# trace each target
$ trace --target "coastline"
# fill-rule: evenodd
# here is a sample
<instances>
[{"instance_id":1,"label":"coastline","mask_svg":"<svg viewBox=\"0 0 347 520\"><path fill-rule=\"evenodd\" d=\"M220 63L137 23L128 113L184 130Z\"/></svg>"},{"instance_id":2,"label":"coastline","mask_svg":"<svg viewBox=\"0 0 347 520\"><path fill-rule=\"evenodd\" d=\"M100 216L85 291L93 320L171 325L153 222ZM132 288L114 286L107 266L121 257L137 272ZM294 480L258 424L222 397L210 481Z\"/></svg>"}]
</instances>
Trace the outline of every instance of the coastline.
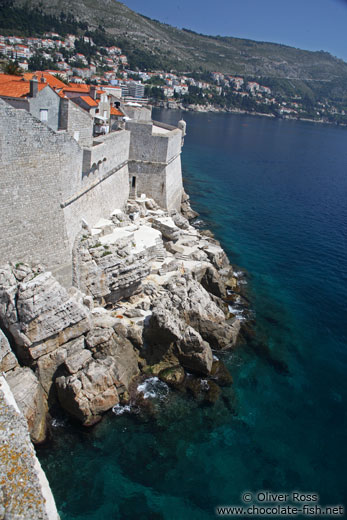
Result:
<instances>
[{"instance_id":1,"label":"coastline","mask_svg":"<svg viewBox=\"0 0 347 520\"><path fill-rule=\"evenodd\" d=\"M256 117L265 117L271 119L277 119L290 121L294 121L307 122L316 124L333 126L340 127L347 127L347 124L341 123L336 123L323 120L304 118L288 116L280 116L273 114L268 114L259 112L255 112L247 111L239 109L226 109L212 105L207 105L206 107L203 105L197 105L185 107L185 106L181 104L176 107L169 106L169 103L165 102L160 102L156 104L153 101L152 105L156 108L161 109L175 110L184 112L203 113L221 113L225 114L248 115Z\"/></svg>"},{"instance_id":2,"label":"coastline","mask_svg":"<svg viewBox=\"0 0 347 520\"><path fill-rule=\"evenodd\" d=\"M91 426L101 420L103 413L118 404L126 405L144 400L136 382L154 375L174 389L186 387L188 373L198 381L207 377L206 398L211 401L211 395L220 396L216 386L219 371L226 377L226 370L213 352L234 348L238 341L243 317L239 307L248 306L240 293L240 271L235 272L221 246L210 231L201 231L188 222L199 216L190 207L189 197L184 193L182 200L182 213L162 211L150 198L129 199L127 213L115 210L110 219L101 221L98 228L82 230L76 249L75 265L79 274L76 286L67 291L47 271L28 264L10 264L2 268L2 293L9 301L0 312L6 333L13 337L15 344L6 343L6 358L2 358L2 366L21 408L26 385L34 386L31 408L24 409L33 441L39 444L47 439L49 427L49 411L58 403L70 415L86 426ZM104 371L108 378L100 387L97 374ZM8 314L9 304L18 309L15 319ZM86 373L90 381L85 389L83 383ZM64 309L63 321L57 316ZM39 294L41 302L38 308L36 302Z\"/></svg>"}]
</instances>

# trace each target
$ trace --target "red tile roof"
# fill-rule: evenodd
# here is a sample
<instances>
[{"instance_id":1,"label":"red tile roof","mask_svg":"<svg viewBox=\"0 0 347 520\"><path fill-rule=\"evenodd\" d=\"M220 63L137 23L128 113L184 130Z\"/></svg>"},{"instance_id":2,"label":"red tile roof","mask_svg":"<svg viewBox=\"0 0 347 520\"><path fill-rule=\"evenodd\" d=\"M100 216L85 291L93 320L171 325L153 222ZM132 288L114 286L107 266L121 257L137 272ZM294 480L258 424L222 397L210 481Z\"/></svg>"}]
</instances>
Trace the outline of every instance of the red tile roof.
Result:
<instances>
[{"instance_id":1,"label":"red tile roof","mask_svg":"<svg viewBox=\"0 0 347 520\"><path fill-rule=\"evenodd\" d=\"M89 92L90 88L90 86L85 84L78 84L74 85L70 83L67 87L67 85L64 85L64 91L68 92L87 93Z\"/></svg>"},{"instance_id":2,"label":"red tile roof","mask_svg":"<svg viewBox=\"0 0 347 520\"><path fill-rule=\"evenodd\" d=\"M123 113L118 109L114 107L111 107L110 112L110 114L115 116L119 116L123 117L124 115L124 113Z\"/></svg>"},{"instance_id":3,"label":"red tile roof","mask_svg":"<svg viewBox=\"0 0 347 520\"><path fill-rule=\"evenodd\" d=\"M89 96L80 96L80 97L85 103L91 107L95 107L98 106L98 102Z\"/></svg>"},{"instance_id":4,"label":"red tile roof","mask_svg":"<svg viewBox=\"0 0 347 520\"><path fill-rule=\"evenodd\" d=\"M56 88L60 89L66 87L66 84L61 81L49 72L45 71L44 72L38 71L34 73L25 73L24 76L25 79L28 80L32 79L35 75L38 80L40 84L42 77L52 88ZM58 70L57 73L58 75Z\"/></svg>"},{"instance_id":5,"label":"red tile roof","mask_svg":"<svg viewBox=\"0 0 347 520\"><path fill-rule=\"evenodd\" d=\"M15 79L10 81L2 81L2 78L0 76L0 96L18 98L22 98L27 96L30 92L30 81L23 80L23 78L19 81ZM47 83L38 83L38 90L40 91L47 86Z\"/></svg>"}]
</instances>

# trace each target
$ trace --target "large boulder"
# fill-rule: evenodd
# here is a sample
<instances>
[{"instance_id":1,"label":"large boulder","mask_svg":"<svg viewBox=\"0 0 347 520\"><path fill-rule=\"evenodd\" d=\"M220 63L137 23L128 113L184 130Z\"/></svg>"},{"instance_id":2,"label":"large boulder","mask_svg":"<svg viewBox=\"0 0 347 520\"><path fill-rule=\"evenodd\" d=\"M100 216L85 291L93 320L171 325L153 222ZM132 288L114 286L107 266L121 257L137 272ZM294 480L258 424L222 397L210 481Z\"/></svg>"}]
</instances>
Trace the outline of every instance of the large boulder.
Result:
<instances>
[{"instance_id":1,"label":"large boulder","mask_svg":"<svg viewBox=\"0 0 347 520\"><path fill-rule=\"evenodd\" d=\"M160 362L170 351L176 354L182 366L187 369L203 374L208 374L212 366L212 352L208 343L202 339L201 335L180 318L178 310L173 306L166 308L169 303L164 297L162 302L154 308L144 335L145 339L148 344L146 352L149 357L148 361L152 364Z\"/></svg>"},{"instance_id":2,"label":"large boulder","mask_svg":"<svg viewBox=\"0 0 347 520\"><path fill-rule=\"evenodd\" d=\"M78 294L69 294L55 279L50 272L43 272L27 267L18 274L18 269L7 266L0 270L0 318L5 328L11 335L16 345L16 353L23 364L31 365L42 356L54 351L65 343L82 335L90 329L89 310L80 301ZM13 273L17 273L21 280L17 280Z\"/></svg>"},{"instance_id":3,"label":"large boulder","mask_svg":"<svg viewBox=\"0 0 347 520\"><path fill-rule=\"evenodd\" d=\"M199 374L206 375L210 374L213 361L213 356L212 351L208 343L204 341L198 332L188 325L181 341L177 345L178 357L182 366L188 370Z\"/></svg>"},{"instance_id":4,"label":"large boulder","mask_svg":"<svg viewBox=\"0 0 347 520\"><path fill-rule=\"evenodd\" d=\"M55 398L55 389L54 382L55 378L59 376L65 361L71 356L75 355L80 356L84 349L85 345L85 340L84 336L79 337L79 338L72 340L53 351L40 357L37 361L36 368L36 374L42 386L50 401Z\"/></svg>"},{"instance_id":5,"label":"large boulder","mask_svg":"<svg viewBox=\"0 0 347 520\"><path fill-rule=\"evenodd\" d=\"M125 336L115 333L114 329L107 329L97 328L99 329L94 329L87 335L87 343L88 347L93 353L95 359L103 360L104 359L110 358L114 361L117 378L119 384L128 389L132 380L139 372L138 357L131 342Z\"/></svg>"},{"instance_id":6,"label":"large boulder","mask_svg":"<svg viewBox=\"0 0 347 520\"><path fill-rule=\"evenodd\" d=\"M41 443L46 439L47 429L47 417L48 409L46 396L40 383L32 370L27 367L18 367L6 374L6 378L20 410L26 418L31 438L34 443Z\"/></svg>"},{"instance_id":7,"label":"large boulder","mask_svg":"<svg viewBox=\"0 0 347 520\"><path fill-rule=\"evenodd\" d=\"M182 194L181 207L181 212L185 219L191 220L197 217L198 213L192 209L190 203L189 199L191 198L189 196L184 190Z\"/></svg>"},{"instance_id":8,"label":"large boulder","mask_svg":"<svg viewBox=\"0 0 347 520\"><path fill-rule=\"evenodd\" d=\"M210 293L220 298L224 298L227 296L226 287L221 277L216 268L211 265L207 267L207 268L200 282L205 289Z\"/></svg>"},{"instance_id":9,"label":"large boulder","mask_svg":"<svg viewBox=\"0 0 347 520\"><path fill-rule=\"evenodd\" d=\"M56 379L56 383L59 400L62 407L69 413L85 425L88 426L92 425L99 421L103 413L110 409L119 402L117 388L120 384L118 377L118 371L115 362L110 356L102 360L93 360L85 367L73 374L62 376Z\"/></svg>"},{"instance_id":10,"label":"large boulder","mask_svg":"<svg viewBox=\"0 0 347 520\"><path fill-rule=\"evenodd\" d=\"M214 350L221 350L231 348L235 346L240 330L240 321L236 318L231 325L226 323L227 322L221 323L215 322L201 318L196 315L192 322L201 335L210 345Z\"/></svg>"}]
</instances>

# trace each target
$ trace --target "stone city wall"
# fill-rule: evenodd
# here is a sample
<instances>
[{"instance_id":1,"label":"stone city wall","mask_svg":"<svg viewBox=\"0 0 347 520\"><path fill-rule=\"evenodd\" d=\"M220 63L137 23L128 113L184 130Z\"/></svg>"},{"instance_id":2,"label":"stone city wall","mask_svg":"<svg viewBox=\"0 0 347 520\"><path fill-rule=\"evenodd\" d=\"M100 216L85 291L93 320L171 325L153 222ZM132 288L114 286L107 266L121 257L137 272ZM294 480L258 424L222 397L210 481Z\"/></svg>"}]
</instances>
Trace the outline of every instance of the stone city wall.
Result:
<instances>
[{"instance_id":1,"label":"stone city wall","mask_svg":"<svg viewBox=\"0 0 347 520\"><path fill-rule=\"evenodd\" d=\"M75 140L65 132L54 132L30 114L23 110L16 110L0 99L0 147L2 158L0 169L0 209L1 213L0 228L0 263L11 261L18 263L27 261L42 263L67 287L71 284L72 271L71 260L74 240L81 227L82 218L92 225L103 216L108 215L113 209L124 206L129 194L129 183L127 162L129 147L129 133L124 131L106 137L99 145L92 149L91 156L93 161L101 161L98 171L92 179L85 178L82 174L82 159L83 151Z\"/></svg>"},{"instance_id":2,"label":"stone city wall","mask_svg":"<svg viewBox=\"0 0 347 520\"><path fill-rule=\"evenodd\" d=\"M182 142L182 133L179 129L160 123L138 123L130 121L126 126L131 132L129 162L130 186L135 188L131 193L139 195L145 193L156 201L159 205L168 210L180 208L181 198L183 188L180 157Z\"/></svg>"},{"instance_id":3,"label":"stone city wall","mask_svg":"<svg viewBox=\"0 0 347 520\"><path fill-rule=\"evenodd\" d=\"M16 110L0 99L0 150L2 160L0 166L0 263L27 261L42 263L60 278L59 271L66 269L70 264L71 258L63 214L60 204L62 196L62 179L81 176L82 151L76 142L64 133L57 134L24 110Z\"/></svg>"}]
</instances>

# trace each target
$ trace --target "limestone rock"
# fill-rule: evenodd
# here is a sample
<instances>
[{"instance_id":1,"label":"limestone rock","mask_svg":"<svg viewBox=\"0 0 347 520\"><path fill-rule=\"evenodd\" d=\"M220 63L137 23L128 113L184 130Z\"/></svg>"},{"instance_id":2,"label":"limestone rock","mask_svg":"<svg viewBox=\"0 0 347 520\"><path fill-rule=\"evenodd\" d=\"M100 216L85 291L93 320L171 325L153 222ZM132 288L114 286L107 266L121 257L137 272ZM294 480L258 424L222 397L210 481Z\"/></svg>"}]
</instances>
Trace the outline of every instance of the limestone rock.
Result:
<instances>
[{"instance_id":1,"label":"limestone rock","mask_svg":"<svg viewBox=\"0 0 347 520\"><path fill-rule=\"evenodd\" d=\"M92 355L90 351L85 349L86 350L79 351L75 353L68 357L65 361L65 365L67 369L70 374L74 374L76 373L89 363L92 357Z\"/></svg>"},{"instance_id":2,"label":"limestone rock","mask_svg":"<svg viewBox=\"0 0 347 520\"><path fill-rule=\"evenodd\" d=\"M105 350L105 348L113 341L114 331L112 328L95 327L86 335L86 342L89 349L91 349L94 354L103 346Z\"/></svg>"},{"instance_id":3,"label":"limestone rock","mask_svg":"<svg viewBox=\"0 0 347 520\"><path fill-rule=\"evenodd\" d=\"M214 360L213 363L211 373L211 377L216 381L219 386L231 386L233 382L232 376L223 362L219 360Z\"/></svg>"},{"instance_id":4,"label":"limestone rock","mask_svg":"<svg viewBox=\"0 0 347 520\"><path fill-rule=\"evenodd\" d=\"M188 274L186 275L173 277L164 287L168 292L169 297L171 300L175 299L175 306L178 310L182 318L195 328L196 328L194 322L198 322L197 318L201 318L219 323L223 323L225 319L224 313L216 304L212 299L208 292L195 280Z\"/></svg>"},{"instance_id":5,"label":"limestone rock","mask_svg":"<svg viewBox=\"0 0 347 520\"><path fill-rule=\"evenodd\" d=\"M0 267L0 318L5 328L9 328L11 324L18 322L16 305L17 287L17 281L9 265Z\"/></svg>"},{"instance_id":6,"label":"limestone rock","mask_svg":"<svg viewBox=\"0 0 347 520\"><path fill-rule=\"evenodd\" d=\"M195 327L200 333L203 338L210 344L212 348L218 350L230 348L235 346L240 329L240 321L237 319L230 325L226 323L218 323L195 316L194 323Z\"/></svg>"},{"instance_id":7,"label":"limestone rock","mask_svg":"<svg viewBox=\"0 0 347 520\"><path fill-rule=\"evenodd\" d=\"M169 346L170 344L179 340L182 338L182 324L179 319L177 313L172 309L167 309L163 306L159 305L154 308L147 327L145 331L145 339L150 343L157 345Z\"/></svg>"},{"instance_id":8,"label":"limestone rock","mask_svg":"<svg viewBox=\"0 0 347 520\"><path fill-rule=\"evenodd\" d=\"M225 298L227 294L225 285L221 277L216 269L211 265L206 269L206 270L200 282L205 289L209 292L220 298Z\"/></svg>"},{"instance_id":9,"label":"limestone rock","mask_svg":"<svg viewBox=\"0 0 347 520\"><path fill-rule=\"evenodd\" d=\"M160 380L164 382L170 386L174 388L179 388L183 383L185 378L185 374L184 369L179 365L174 366L166 368L160 371L158 376Z\"/></svg>"},{"instance_id":10,"label":"limestone rock","mask_svg":"<svg viewBox=\"0 0 347 520\"><path fill-rule=\"evenodd\" d=\"M58 374L58 369L62 367L67 357L83 351L85 346L84 336L70 341L53 351L40 357L37 362L36 374L43 388L47 395L52 398L51 389L55 389L53 385L54 381Z\"/></svg>"},{"instance_id":11,"label":"limestone rock","mask_svg":"<svg viewBox=\"0 0 347 520\"><path fill-rule=\"evenodd\" d=\"M12 369L18 366L18 361L16 357L12 351L9 343L6 337L0 328L0 372L7 372Z\"/></svg>"},{"instance_id":12,"label":"limestone rock","mask_svg":"<svg viewBox=\"0 0 347 520\"><path fill-rule=\"evenodd\" d=\"M222 269L228 266L229 266L229 261L227 256L223 249L213 241L213 242L208 245L209 246L204 247L204 251L205 251L210 261L214 266L217 269Z\"/></svg>"},{"instance_id":13,"label":"limestone rock","mask_svg":"<svg viewBox=\"0 0 347 520\"><path fill-rule=\"evenodd\" d=\"M63 408L85 425L91 425L100 420L101 414L110 409L119 402L117 387L119 384L115 362L109 357L102 360L92 360L87 367L79 371L75 374L67 376L62 376L56 379L56 383L59 400Z\"/></svg>"},{"instance_id":14,"label":"limestone rock","mask_svg":"<svg viewBox=\"0 0 347 520\"><path fill-rule=\"evenodd\" d=\"M189 197L184 191L182 195L181 208L181 212L184 217L189 220L191 220L197 217L198 213L194 211L191 207L189 200Z\"/></svg>"},{"instance_id":15,"label":"limestone rock","mask_svg":"<svg viewBox=\"0 0 347 520\"><path fill-rule=\"evenodd\" d=\"M48 413L47 401L42 386L32 370L27 367L19 367L6 374L6 378L20 410L26 418L31 438L34 443L40 443L44 441L46 437L47 427L47 411Z\"/></svg>"},{"instance_id":16,"label":"limestone rock","mask_svg":"<svg viewBox=\"0 0 347 520\"><path fill-rule=\"evenodd\" d=\"M131 381L139 372L138 359L137 355L132 344L123 334L117 333L112 329L99 327L92 330L87 337L87 344L93 353L96 359L101 359L109 358L114 361L114 368L119 384L128 389Z\"/></svg>"},{"instance_id":17,"label":"limestone rock","mask_svg":"<svg viewBox=\"0 0 347 520\"><path fill-rule=\"evenodd\" d=\"M186 330L182 339L178 345L178 357L182 365L187 369L200 374L204 374L208 375L211 371L213 360L213 355L209 344L203 340L199 333L190 326Z\"/></svg>"},{"instance_id":18,"label":"limestone rock","mask_svg":"<svg viewBox=\"0 0 347 520\"><path fill-rule=\"evenodd\" d=\"M164 238L168 240L177 240L181 235L181 229L175 224L174 220L170 217L161 217L153 219L152 224L152 228L159 230Z\"/></svg>"},{"instance_id":19,"label":"limestone rock","mask_svg":"<svg viewBox=\"0 0 347 520\"><path fill-rule=\"evenodd\" d=\"M188 219L186 218L181 214L175 211L171 213L171 217L173 220L175 225L181 229L185 230L189 229L190 225Z\"/></svg>"},{"instance_id":20,"label":"limestone rock","mask_svg":"<svg viewBox=\"0 0 347 520\"><path fill-rule=\"evenodd\" d=\"M57 282L49 272L40 272L39 268L33 270L23 278L26 271L17 276L23 280L18 284L9 266L0 270L0 318L7 329L13 337L16 344L16 351L22 362L27 364L55 350L61 345L87 332L90 328L88 309L79 301L84 296L78 291L71 295Z\"/></svg>"}]
</instances>

